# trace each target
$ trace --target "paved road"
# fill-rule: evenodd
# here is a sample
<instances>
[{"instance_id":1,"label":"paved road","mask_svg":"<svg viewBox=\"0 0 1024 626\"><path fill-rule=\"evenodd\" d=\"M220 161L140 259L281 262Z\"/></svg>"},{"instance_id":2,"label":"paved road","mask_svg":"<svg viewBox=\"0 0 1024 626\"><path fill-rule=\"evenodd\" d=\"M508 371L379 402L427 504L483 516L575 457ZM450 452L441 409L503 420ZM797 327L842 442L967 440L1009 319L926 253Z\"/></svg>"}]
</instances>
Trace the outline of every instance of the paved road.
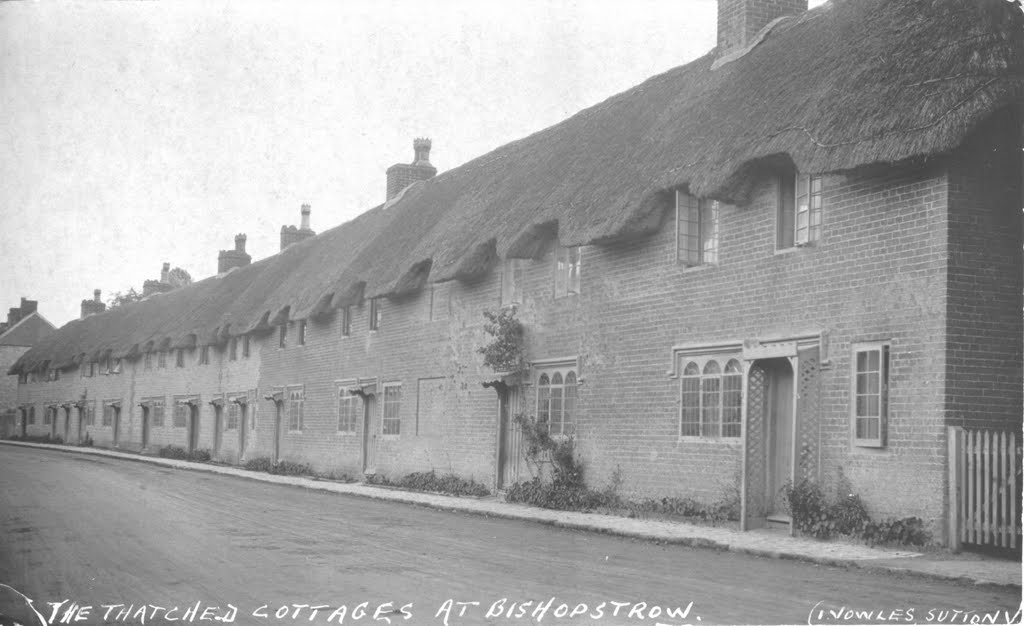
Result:
<instances>
[{"instance_id":1,"label":"paved road","mask_svg":"<svg viewBox=\"0 0 1024 626\"><path fill-rule=\"evenodd\" d=\"M837 622L825 608L883 611L890 622L938 622L942 614L929 609L1015 612L1021 601L1019 590L983 587L649 543L510 520L486 518L149 465L144 463L0 446L0 580L34 599L44 616L51 617L45 603L65 601L93 607L80 623L130 623L171 624L165 617L199 624L201 616L230 618L228 604L237 607L234 624L444 624L561 624L806 623ZM555 600L538 621L532 612L553 596ZM498 619L486 615L500 599L507 598ZM686 616L668 617L668 608L689 608ZM961 614L946 613L943 622L963 623ZM847 623L882 621L875 612L870 619L852 617ZM461 616L459 602L475 602ZM325 606L316 611L291 605ZM519 618L521 603L533 600ZM179 609L169 614L152 606ZM101 605L125 604L108 610Z\"/></svg>"}]
</instances>

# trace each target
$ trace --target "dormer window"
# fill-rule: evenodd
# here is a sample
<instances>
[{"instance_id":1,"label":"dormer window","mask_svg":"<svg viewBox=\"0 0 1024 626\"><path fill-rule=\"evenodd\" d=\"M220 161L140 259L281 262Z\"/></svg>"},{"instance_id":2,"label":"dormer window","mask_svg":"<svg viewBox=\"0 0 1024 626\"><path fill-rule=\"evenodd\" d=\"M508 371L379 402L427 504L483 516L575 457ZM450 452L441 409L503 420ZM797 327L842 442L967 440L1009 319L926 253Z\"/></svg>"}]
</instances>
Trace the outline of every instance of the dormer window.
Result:
<instances>
[{"instance_id":1,"label":"dormer window","mask_svg":"<svg viewBox=\"0 0 1024 626\"><path fill-rule=\"evenodd\" d=\"M369 324L369 330L374 331L379 330L382 317L382 313L380 299L375 297L370 299Z\"/></svg>"},{"instance_id":2,"label":"dormer window","mask_svg":"<svg viewBox=\"0 0 1024 626\"><path fill-rule=\"evenodd\" d=\"M794 170L790 173L782 175L779 180L779 192L777 230L777 249L785 249L813 244L821 239L822 213L823 206L822 195L822 178L818 176L802 175Z\"/></svg>"},{"instance_id":3,"label":"dormer window","mask_svg":"<svg viewBox=\"0 0 1024 626\"><path fill-rule=\"evenodd\" d=\"M555 298L579 294L581 289L581 246L559 246L556 251L555 284Z\"/></svg>"},{"instance_id":4,"label":"dormer window","mask_svg":"<svg viewBox=\"0 0 1024 626\"><path fill-rule=\"evenodd\" d=\"M677 260L688 266L718 264L719 217L720 206L718 201L697 198L677 189L676 194L676 225Z\"/></svg>"}]
</instances>

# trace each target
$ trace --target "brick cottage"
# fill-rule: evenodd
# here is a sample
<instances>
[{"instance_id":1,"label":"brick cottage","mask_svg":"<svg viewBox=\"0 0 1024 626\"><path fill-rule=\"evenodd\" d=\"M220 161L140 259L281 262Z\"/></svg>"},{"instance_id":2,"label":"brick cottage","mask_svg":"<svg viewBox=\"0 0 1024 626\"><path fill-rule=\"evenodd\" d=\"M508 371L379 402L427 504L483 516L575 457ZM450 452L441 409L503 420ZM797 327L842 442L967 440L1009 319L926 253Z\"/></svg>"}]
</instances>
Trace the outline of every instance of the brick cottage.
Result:
<instances>
[{"instance_id":1,"label":"brick cottage","mask_svg":"<svg viewBox=\"0 0 1024 626\"><path fill-rule=\"evenodd\" d=\"M626 496L688 496L712 502L736 493L746 529L787 518L778 493L786 481L807 478L833 486L842 476L877 516L917 516L942 536L950 507L948 427L1020 429L1022 413L1022 324L1021 121L1024 86L1024 19L1006 0L835 0L809 11L805 0L720 0L716 49L553 126L439 175L429 161L430 140L416 139L414 161L388 169L387 202L340 226L315 235L304 205L301 227L283 227L279 254L251 263L242 236L219 258L219 275L105 312L83 302L83 314L25 353L14 366L22 415L50 413L52 421L27 423L27 434L53 433L106 446L151 451L168 444L209 451L232 464L258 457L309 463L319 471L396 475L423 470L451 471L502 488L528 477L513 416L524 412L547 420L554 435L572 437L591 484L600 487L616 474ZM525 329L525 374L496 373L483 365L484 311L513 306Z\"/></svg>"}]
</instances>

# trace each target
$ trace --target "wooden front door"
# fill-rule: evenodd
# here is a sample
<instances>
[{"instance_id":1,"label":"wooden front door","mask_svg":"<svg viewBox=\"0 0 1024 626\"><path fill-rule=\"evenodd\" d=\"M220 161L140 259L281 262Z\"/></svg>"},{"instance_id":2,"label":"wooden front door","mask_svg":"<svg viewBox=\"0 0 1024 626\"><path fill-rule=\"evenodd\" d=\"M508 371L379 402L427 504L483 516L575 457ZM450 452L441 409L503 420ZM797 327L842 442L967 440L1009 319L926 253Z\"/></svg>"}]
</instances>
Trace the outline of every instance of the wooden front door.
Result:
<instances>
[{"instance_id":1,"label":"wooden front door","mask_svg":"<svg viewBox=\"0 0 1024 626\"><path fill-rule=\"evenodd\" d=\"M150 410L149 406L144 405L142 408L141 425L141 445L143 449L147 448L149 444L149 434Z\"/></svg>"},{"instance_id":2,"label":"wooden front door","mask_svg":"<svg viewBox=\"0 0 1024 626\"><path fill-rule=\"evenodd\" d=\"M85 417L86 410L80 406L77 410L77 434L76 443L80 443L83 438L82 434Z\"/></svg>"},{"instance_id":3,"label":"wooden front door","mask_svg":"<svg viewBox=\"0 0 1024 626\"><path fill-rule=\"evenodd\" d=\"M240 417L239 418L239 440L238 457L240 462L244 458L245 452L248 423L248 417L247 404L242 404L239 408Z\"/></svg>"},{"instance_id":4,"label":"wooden front door","mask_svg":"<svg viewBox=\"0 0 1024 626\"><path fill-rule=\"evenodd\" d=\"M787 482L792 479L793 467L793 438L795 414L794 409L794 382L793 371L788 358L767 359L762 362L767 375L768 401L766 419L766 486L765 501L767 505L766 512L769 518L784 521L789 521L783 490Z\"/></svg>"},{"instance_id":5,"label":"wooden front door","mask_svg":"<svg viewBox=\"0 0 1024 626\"><path fill-rule=\"evenodd\" d=\"M70 420L71 408L67 405L64 409L64 434L63 436L65 443L69 443L70 431Z\"/></svg>"},{"instance_id":6,"label":"wooden front door","mask_svg":"<svg viewBox=\"0 0 1024 626\"><path fill-rule=\"evenodd\" d=\"M521 388L517 386L503 388L499 391L498 424L498 447L496 477L496 489L505 489L519 481L519 462L521 451L521 430L515 419L516 414L520 411L521 399Z\"/></svg>"},{"instance_id":7,"label":"wooden front door","mask_svg":"<svg viewBox=\"0 0 1024 626\"><path fill-rule=\"evenodd\" d=\"M376 395L365 395L364 400L363 448L363 473L375 474L376 466L377 441L380 428L376 407Z\"/></svg>"},{"instance_id":8,"label":"wooden front door","mask_svg":"<svg viewBox=\"0 0 1024 626\"><path fill-rule=\"evenodd\" d=\"M194 453L198 447L199 425L199 409L197 406L189 405L188 442L188 447L189 453Z\"/></svg>"},{"instance_id":9,"label":"wooden front door","mask_svg":"<svg viewBox=\"0 0 1024 626\"><path fill-rule=\"evenodd\" d=\"M283 405L283 401L281 402L275 402L274 438L273 449L273 463L277 464L280 458L281 436L281 428Z\"/></svg>"},{"instance_id":10,"label":"wooden front door","mask_svg":"<svg viewBox=\"0 0 1024 626\"><path fill-rule=\"evenodd\" d=\"M114 447L118 447L119 443L120 429L120 419L121 411L120 407L115 406L112 410L113 414L113 443Z\"/></svg>"},{"instance_id":11,"label":"wooden front door","mask_svg":"<svg viewBox=\"0 0 1024 626\"><path fill-rule=\"evenodd\" d=\"M21 409L21 436L26 438L27 434L27 417L28 413L27 409Z\"/></svg>"},{"instance_id":12,"label":"wooden front door","mask_svg":"<svg viewBox=\"0 0 1024 626\"><path fill-rule=\"evenodd\" d=\"M214 408L215 413L214 420L214 433L213 456L218 456L220 451L223 426L222 422L223 416L223 407L215 405Z\"/></svg>"}]
</instances>

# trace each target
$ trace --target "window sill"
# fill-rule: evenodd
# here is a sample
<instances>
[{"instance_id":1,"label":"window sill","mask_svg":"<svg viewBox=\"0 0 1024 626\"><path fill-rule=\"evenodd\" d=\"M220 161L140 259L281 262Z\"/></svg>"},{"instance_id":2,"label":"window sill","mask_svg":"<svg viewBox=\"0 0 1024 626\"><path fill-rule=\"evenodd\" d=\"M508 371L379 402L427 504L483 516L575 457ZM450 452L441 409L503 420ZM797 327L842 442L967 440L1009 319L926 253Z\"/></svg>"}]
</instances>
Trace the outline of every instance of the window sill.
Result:
<instances>
[{"instance_id":1,"label":"window sill","mask_svg":"<svg viewBox=\"0 0 1024 626\"><path fill-rule=\"evenodd\" d=\"M399 432L398 434L381 434L380 437L381 439L390 441L393 440L399 440L401 436Z\"/></svg>"},{"instance_id":2,"label":"window sill","mask_svg":"<svg viewBox=\"0 0 1024 626\"><path fill-rule=\"evenodd\" d=\"M681 261L676 262L681 266L684 273L696 272L710 270L718 267L718 263L704 263L696 265L689 265Z\"/></svg>"},{"instance_id":3,"label":"window sill","mask_svg":"<svg viewBox=\"0 0 1024 626\"><path fill-rule=\"evenodd\" d=\"M352 437L356 436L357 433L354 431L342 431L338 430L340 431L336 431L336 434L345 437Z\"/></svg>"},{"instance_id":4,"label":"window sill","mask_svg":"<svg viewBox=\"0 0 1024 626\"><path fill-rule=\"evenodd\" d=\"M742 447L742 437L715 437L693 436L678 436L677 442L682 443L692 443L709 444L730 447Z\"/></svg>"}]
</instances>

